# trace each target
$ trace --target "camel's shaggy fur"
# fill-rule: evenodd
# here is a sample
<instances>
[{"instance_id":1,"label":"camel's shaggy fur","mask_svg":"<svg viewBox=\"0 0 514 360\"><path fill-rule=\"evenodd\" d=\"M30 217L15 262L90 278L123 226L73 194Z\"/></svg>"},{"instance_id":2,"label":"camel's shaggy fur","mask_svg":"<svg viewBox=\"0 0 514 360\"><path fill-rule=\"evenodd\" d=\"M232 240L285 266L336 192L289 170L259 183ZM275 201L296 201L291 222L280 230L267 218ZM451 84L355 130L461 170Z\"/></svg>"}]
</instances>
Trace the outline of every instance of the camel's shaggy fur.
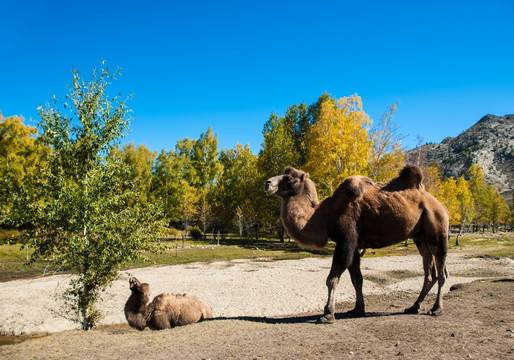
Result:
<instances>
[{"instance_id":1,"label":"camel's shaggy fur","mask_svg":"<svg viewBox=\"0 0 514 360\"><path fill-rule=\"evenodd\" d=\"M212 318L212 309L195 295L178 295L167 293L160 294L154 298L152 302L148 304L150 297L150 286L146 283L142 283L134 277L129 279L130 289L132 292L125 306L125 312L126 318L130 326L143 331L146 326L154 330L169 329L177 326L188 325L203 320Z\"/></svg>"},{"instance_id":2,"label":"camel's shaggy fur","mask_svg":"<svg viewBox=\"0 0 514 360\"><path fill-rule=\"evenodd\" d=\"M281 217L283 224L289 235L302 245L317 248L323 248L331 238L336 244L331 271L327 279L329 294L324 316L319 321L329 323L334 321L334 292L342 273L348 268L356 293L356 305L352 315L363 315L365 311L362 289L363 278L361 273L359 249L386 247L409 238L413 239L423 259L425 277L423 287L417 301L406 312L417 313L423 300L434 284L438 281L438 292L437 299L431 311L435 315L442 314L442 299L441 290L447 275L445 264L448 247L448 236L449 222L447 209L429 193L425 189L422 183L422 172L417 166L405 166L399 175L387 183L375 183L369 178L357 175L348 177L336 190L332 196L318 203L315 186L307 173L290 167L286 168L285 174L270 178L265 185L265 192L282 197Z\"/></svg>"}]
</instances>

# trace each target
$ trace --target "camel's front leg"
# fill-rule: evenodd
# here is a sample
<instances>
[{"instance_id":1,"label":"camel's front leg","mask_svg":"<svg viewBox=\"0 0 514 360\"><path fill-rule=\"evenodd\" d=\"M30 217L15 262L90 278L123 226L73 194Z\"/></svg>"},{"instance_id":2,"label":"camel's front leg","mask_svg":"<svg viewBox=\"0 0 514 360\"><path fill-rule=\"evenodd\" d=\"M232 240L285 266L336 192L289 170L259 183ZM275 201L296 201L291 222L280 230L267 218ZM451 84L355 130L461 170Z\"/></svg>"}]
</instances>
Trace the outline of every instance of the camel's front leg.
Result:
<instances>
[{"instance_id":1,"label":"camel's front leg","mask_svg":"<svg viewBox=\"0 0 514 360\"><path fill-rule=\"evenodd\" d=\"M327 278L328 296L327 303L324 310L324 316L318 319L318 323L329 324L335 322L335 291L342 273L346 270L351 262L351 257L352 253L345 244L337 244L334 252L331 270Z\"/></svg>"}]
</instances>

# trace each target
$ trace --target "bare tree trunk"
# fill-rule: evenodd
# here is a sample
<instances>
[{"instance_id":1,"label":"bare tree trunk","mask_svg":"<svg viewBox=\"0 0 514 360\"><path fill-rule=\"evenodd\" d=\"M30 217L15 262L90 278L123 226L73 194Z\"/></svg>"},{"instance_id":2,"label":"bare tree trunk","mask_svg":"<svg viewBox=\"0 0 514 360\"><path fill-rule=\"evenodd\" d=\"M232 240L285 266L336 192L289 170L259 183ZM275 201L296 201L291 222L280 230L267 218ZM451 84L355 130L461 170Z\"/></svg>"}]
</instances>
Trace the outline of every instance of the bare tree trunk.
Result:
<instances>
[{"instance_id":1,"label":"bare tree trunk","mask_svg":"<svg viewBox=\"0 0 514 360\"><path fill-rule=\"evenodd\" d=\"M456 240L456 246L459 246L459 237L461 236L464 224L462 223L461 223L458 234L457 233Z\"/></svg>"}]
</instances>

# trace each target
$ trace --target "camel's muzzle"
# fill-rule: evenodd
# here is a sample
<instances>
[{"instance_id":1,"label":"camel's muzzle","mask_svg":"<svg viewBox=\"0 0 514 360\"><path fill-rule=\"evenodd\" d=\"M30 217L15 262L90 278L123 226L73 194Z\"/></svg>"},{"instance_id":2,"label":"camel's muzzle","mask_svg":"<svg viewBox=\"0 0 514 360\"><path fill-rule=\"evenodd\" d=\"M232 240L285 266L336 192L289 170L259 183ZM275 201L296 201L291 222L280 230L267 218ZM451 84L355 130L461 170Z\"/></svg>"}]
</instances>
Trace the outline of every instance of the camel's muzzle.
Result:
<instances>
[{"instance_id":1,"label":"camel's muzzle","mask_svg":"<svg viewBox=\"0 0 514 360\"><path fill-rule=\"evenodd\" d=\"M264 191L269 195L270 195L274 194L277 190L278 188L276 183L273 178L267 180L264 187Z\"/></svg>"}]
</instances>

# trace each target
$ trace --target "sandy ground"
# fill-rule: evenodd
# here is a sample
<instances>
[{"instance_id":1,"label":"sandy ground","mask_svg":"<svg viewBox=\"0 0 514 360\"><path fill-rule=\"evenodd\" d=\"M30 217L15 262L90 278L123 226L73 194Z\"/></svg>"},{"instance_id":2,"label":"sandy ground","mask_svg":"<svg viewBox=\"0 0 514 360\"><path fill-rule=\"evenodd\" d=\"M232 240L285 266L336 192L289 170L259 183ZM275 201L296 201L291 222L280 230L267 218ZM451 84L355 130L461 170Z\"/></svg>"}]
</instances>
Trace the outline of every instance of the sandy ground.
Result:
<instances>
[{"instance_id":1,"label":"sandy ground","mask_svg":"<svg viewBox=\"0 0 514 360\"><path fill-rule=\"evenodd\" d=\"M125 323L123 308L130 293L128 282L129 276L136 276L139 280L150 283L153 296L165 292L196 294L211 306L215 317L266 316L278 316L312 312L323 308L327 294L325 283L331 264L331 258L307 258L309 259L268 262L242 260L137 269L122 273L119 279L106 291L98 309L106 316L101 320L102 325ZM61 310L63 304L60 295L70 280L69 276L58 275L28 280L22 280L0 283L0 334L15 335L58 332L79 328L78 324L66 319ZM421 257L417 255L391 257L363 258L361 263L364 279L364 295L377 295L401 292L414 295L418 293L422 284L422 270ZM458 254L450 254L446 263L450 275L444 288L445 294L455 284L467 283L481 278L494 277L514 277L514 261L507 258L472 258ZM349 301L354 298L354 292L348 275L345 271L338 288L336 302Z\"/></svg>"}]
</instances>

